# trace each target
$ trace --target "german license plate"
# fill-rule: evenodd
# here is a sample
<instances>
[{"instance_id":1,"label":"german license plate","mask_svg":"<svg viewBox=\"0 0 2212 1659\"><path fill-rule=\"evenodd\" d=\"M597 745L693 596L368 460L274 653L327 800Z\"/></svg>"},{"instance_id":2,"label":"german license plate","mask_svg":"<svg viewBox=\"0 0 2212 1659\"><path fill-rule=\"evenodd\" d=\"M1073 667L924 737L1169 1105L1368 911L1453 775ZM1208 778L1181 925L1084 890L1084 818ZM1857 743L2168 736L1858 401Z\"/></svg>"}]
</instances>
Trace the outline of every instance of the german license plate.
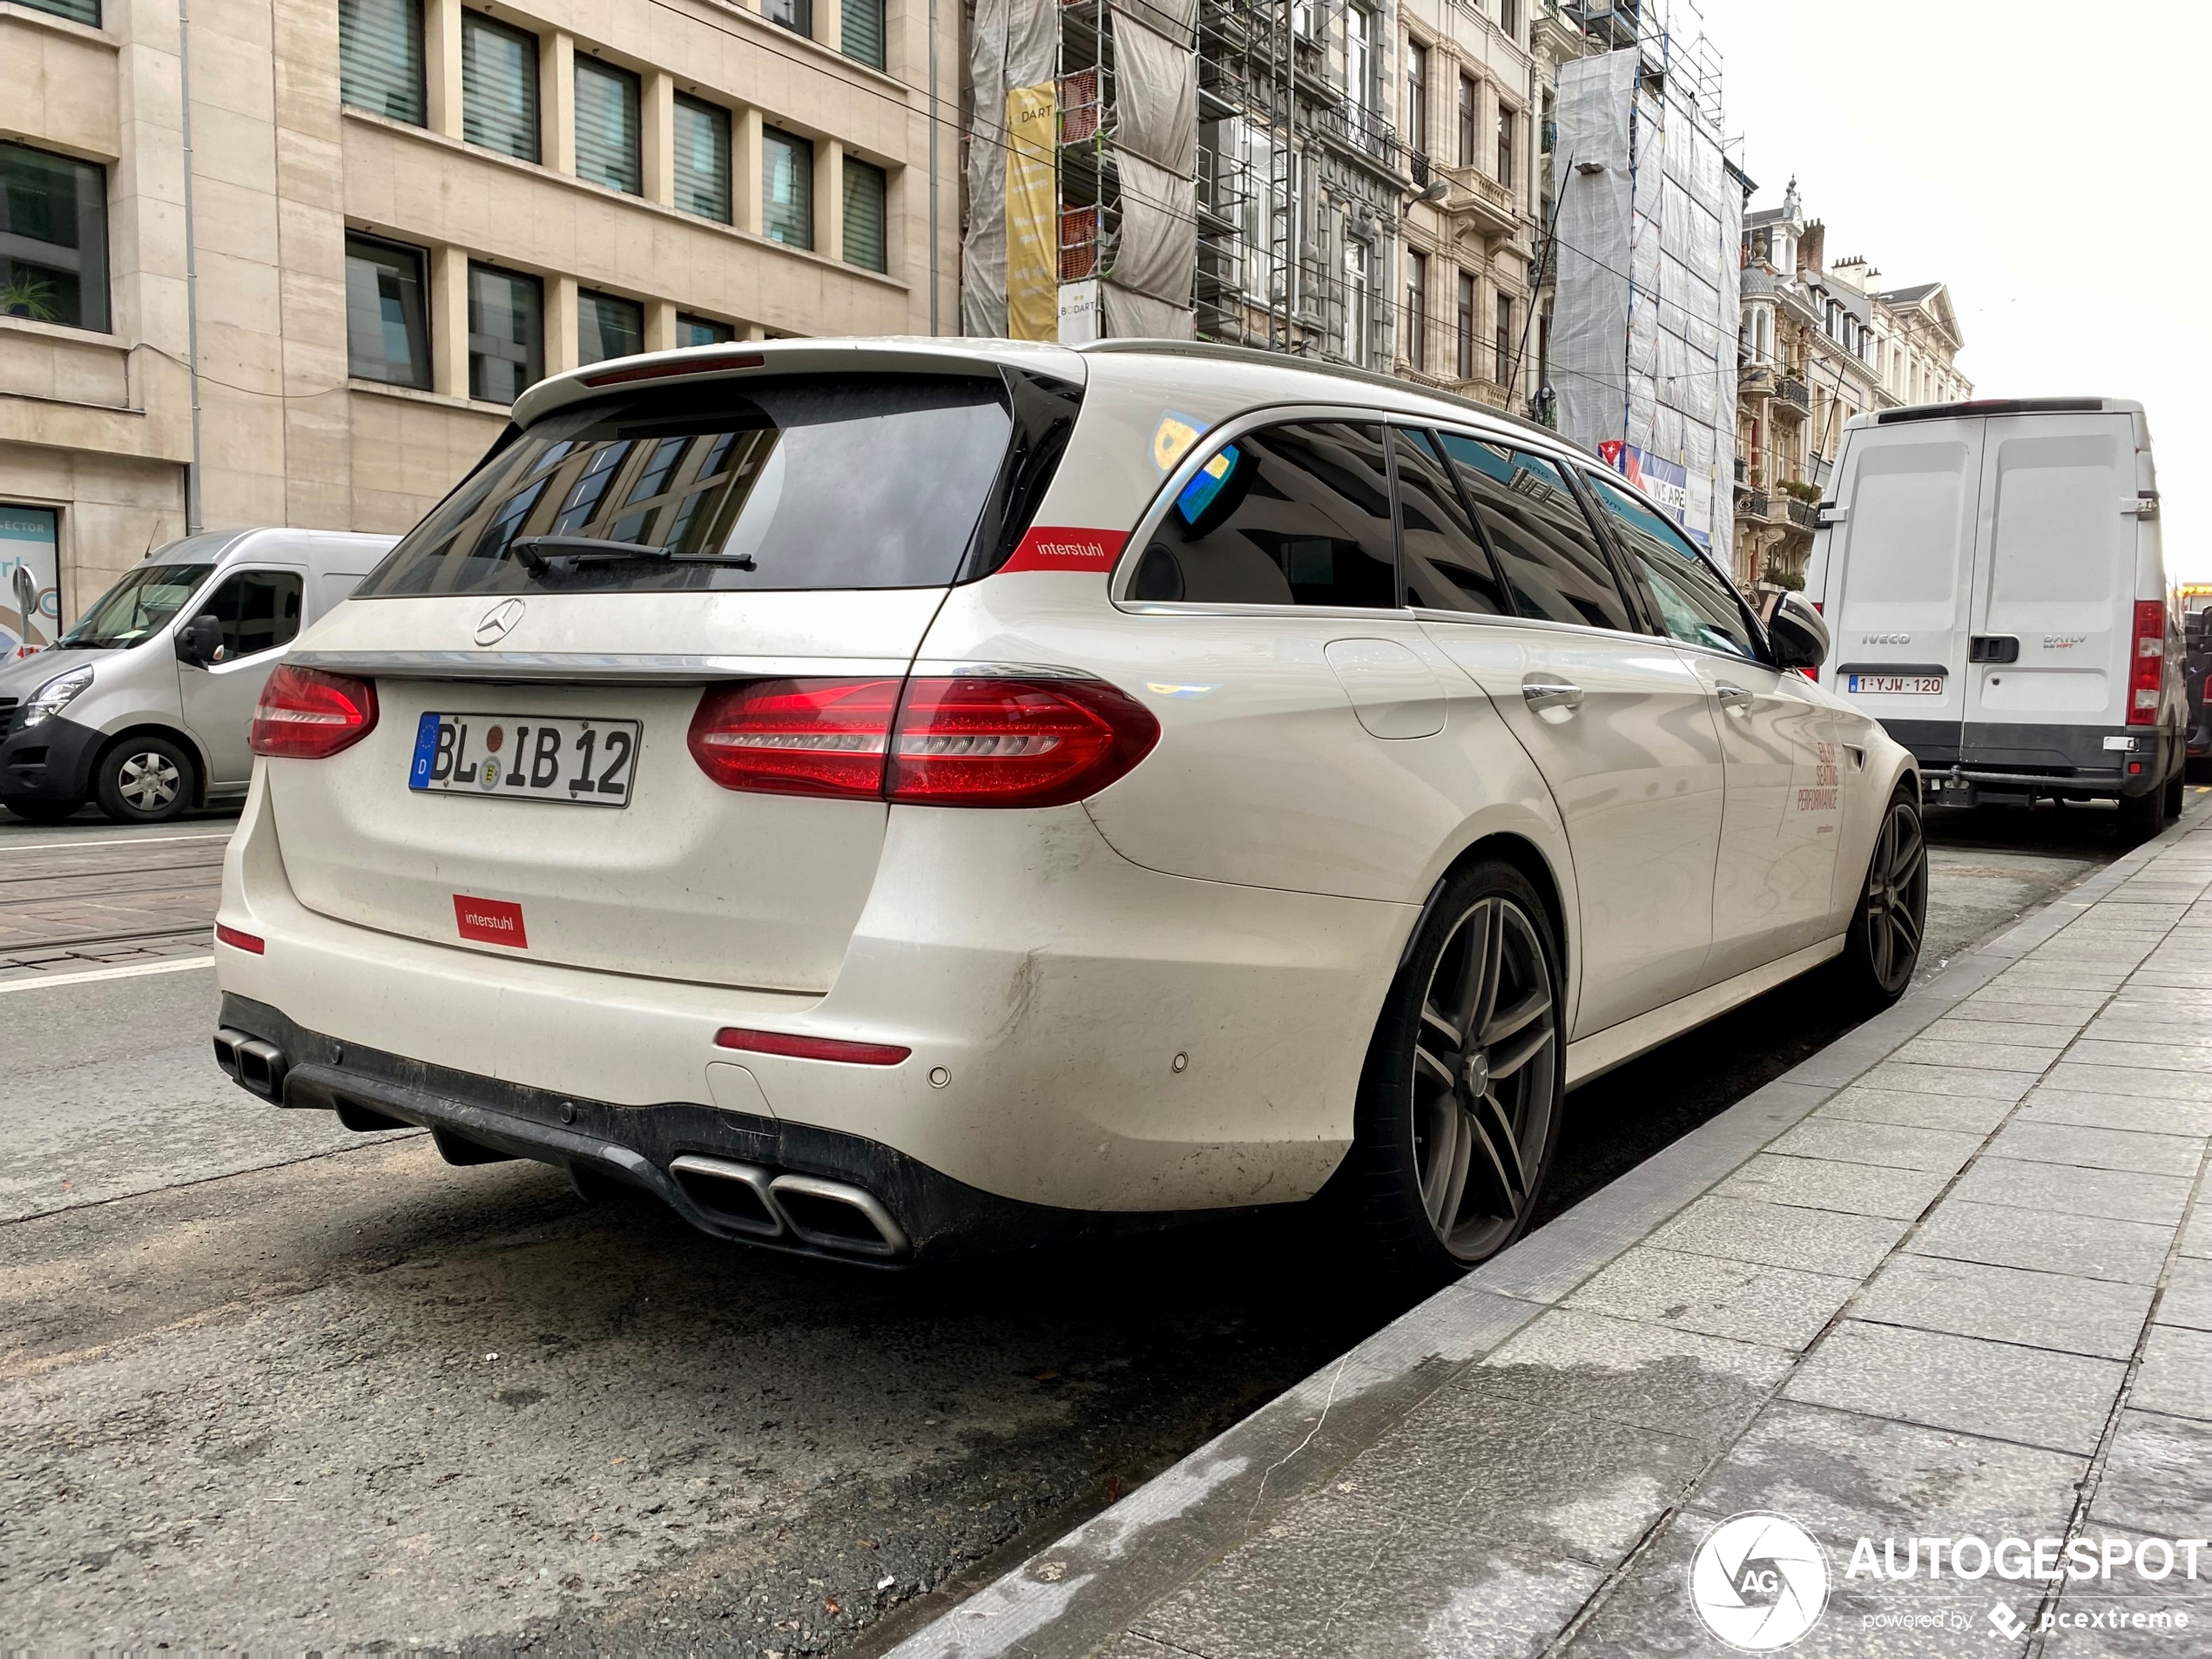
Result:
<instances>
[{"instance_id":1,"label":"german license plate","mask_svg":"<svg viewBox=\"0 0 2212 1659\"><path fill-rule=\"evenodd\" d=\"M1942 676L1912 676L1853 674L1846 677L1846 691L1852 693L1925 695L1942 695L1946 678Z\"/></svg>"},{"instance_id":2,"label":"german license plate","mask_svg":"<svg viewBox=\"0 0 2212 1659\"><path fill-rule=\"evenodd\" d=\"M466 793L615 807L627 806L639 745L640 724L631 720L558 718L528 715L427 712L421 716L408 784L414 792Z\"/></svg>"}]
</instances>

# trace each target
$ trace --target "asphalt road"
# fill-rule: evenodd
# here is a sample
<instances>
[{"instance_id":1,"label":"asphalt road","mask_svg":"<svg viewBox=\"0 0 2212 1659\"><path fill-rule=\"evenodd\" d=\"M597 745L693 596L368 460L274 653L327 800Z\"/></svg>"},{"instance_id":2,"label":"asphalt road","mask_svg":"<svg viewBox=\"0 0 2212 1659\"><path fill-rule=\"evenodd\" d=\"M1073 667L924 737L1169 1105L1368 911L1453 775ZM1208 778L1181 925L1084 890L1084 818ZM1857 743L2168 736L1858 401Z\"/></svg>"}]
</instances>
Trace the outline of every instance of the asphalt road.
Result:
<instances>
[{"instance_id":1,"label":"asphalt road","mask_svg":"<svg viewBox=\"0 0 2212 1659\"><path fill-rule=\"evenodd\" d=\"M1337 1354L1402 1305L1343 1266L1311 1219L1293 1214L904 1276L787 1259L705 1240L645 1201L591 1209L541 1165L445 1166L422 1135L352 1136L323 1115L281 1113L230 1085L206 1056L216 997L190 946L122 942L128 977L89 979L99 944L0 973L0 1628L10 1646L321 1648L377 1643L573 1651L692 1647L791 1656L881 1642L999 1553L1069 1524ZM1842 1017L1811 977L1571 1096L1552 1207L1560 1208L1829 1039ZM2108 824L2088 813L1975 816L1939 825L1930 966L2113 855ZM0 877L39 875L0 901L24 961L71 921L46 872L70 864L90 887L122 885L111 868L205 861L207 842L56 851L45 843L118 840L108 826L0 829Z\"/></svg>"}]
</instances>

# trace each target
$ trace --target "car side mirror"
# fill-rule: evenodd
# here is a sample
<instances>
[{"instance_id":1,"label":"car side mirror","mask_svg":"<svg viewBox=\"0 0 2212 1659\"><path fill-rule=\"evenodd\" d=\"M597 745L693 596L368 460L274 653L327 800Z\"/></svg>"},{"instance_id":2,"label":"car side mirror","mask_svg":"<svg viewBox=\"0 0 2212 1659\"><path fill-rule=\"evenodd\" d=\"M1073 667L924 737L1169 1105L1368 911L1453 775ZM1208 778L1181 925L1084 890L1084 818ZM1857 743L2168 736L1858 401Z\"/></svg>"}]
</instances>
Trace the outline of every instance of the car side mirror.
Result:
<instances>
[{"instance_id":1,"label":"car side mirror","mask_svg":"<svg viewBox=\"0 0 2212 1659\"><path fill-rule=\"evenodd\" d=\"M175 651L178 660L192 666L205 667L216 658L221 650L222 636L220 623L212 613L203 613L180 626L175 634Z\"/></svg>"},{"instance_id":2,"label":"car side mirror","mask_svg":"<svg viewBox=\"0 0 2212 1659\"><path fill-rule=\"evenodd\" d=\"M1831 647L1831 638L1823 616L1797 592L1785 592L1778 596L1767 617L1769 637L1776 666L1784 670L1815 670L1824 663Z\"/></svg>"}]
</instances>

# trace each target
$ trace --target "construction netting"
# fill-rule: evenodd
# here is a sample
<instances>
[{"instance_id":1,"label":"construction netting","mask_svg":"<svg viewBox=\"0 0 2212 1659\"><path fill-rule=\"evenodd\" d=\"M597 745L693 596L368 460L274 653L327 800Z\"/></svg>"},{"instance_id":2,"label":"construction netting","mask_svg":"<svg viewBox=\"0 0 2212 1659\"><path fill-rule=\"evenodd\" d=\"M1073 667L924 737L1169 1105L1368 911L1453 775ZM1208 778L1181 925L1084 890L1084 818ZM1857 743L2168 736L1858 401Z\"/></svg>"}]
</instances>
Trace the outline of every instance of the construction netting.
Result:
<instances>
[{"instance_id":1,"label":"construction netting","mask_svg":"<svg viewBox=\"0 0 2212 1659\"><path fill-rule=\"evenodd\" d=\"M1723 168L1719 137L1703 118L1688 89L1636 48L1561 64L1558 76L1554 158L1556 286L1549 363L1561 428L1668 505L1692 538L1728 559L1731 543L1742 197Z\"/></svg>"}]
</instances>

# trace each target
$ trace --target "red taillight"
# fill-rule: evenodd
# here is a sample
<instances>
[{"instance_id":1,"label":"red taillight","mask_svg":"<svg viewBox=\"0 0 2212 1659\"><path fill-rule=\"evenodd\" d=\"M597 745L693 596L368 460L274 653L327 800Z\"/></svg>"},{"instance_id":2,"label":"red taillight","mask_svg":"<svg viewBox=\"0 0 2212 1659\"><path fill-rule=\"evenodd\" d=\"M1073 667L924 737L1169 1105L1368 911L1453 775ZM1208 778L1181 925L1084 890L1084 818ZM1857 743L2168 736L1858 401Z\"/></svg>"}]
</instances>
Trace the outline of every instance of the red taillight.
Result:
<instances>
[{"instance_id":1,"label":"red taillight","mask_svg":"<svg viewBox=\"0 0 2212 1659\"><path fill-rule=\"evenodd\" d=\"M218 922L213 931L218 942L250 954L265 954L266 943L261 938Z\"/></svg>"},{"instance_id":2,"label":"red taillight","mask_svg":"<svg viewBox=\"0 0 2212 1659\"><path fill-rule=\"evenodd\" d=\"M691 725L691 753L713 781L733 790L848 798L880 797L900 804L1022 807L1064 805L1096 792L1135 766L1158 740L1158 723L1145 707L1103 681L979 677L919 677L904 684L891 680L789 680L760 682L705 694Z\"/></svg>"},{"instance_id":3,"label":"red taillight","mask_svg":"<svg viewBox=\"0 0 2212 1659\"><path fill-rule=\"evenodd\" d=\"M2162 601L2150 600L2135 603L2127 721L2130 725L2150 725L2157 723L2162 693L2167 622L2166 606Z\"/></svg>"},{"instance_id":4,"label":"red taillight","mask_svg":"<svg viewBox=\"0 0 2212 1659\"><path fill-rule=\"evenodd\" d=\"M734 791L871 799L881 794L884 762L900 688L897 678L857 680L779 680L754 682L704 694L689 730L688 747L699 765L717 784Z\"/></svg>"},{"instance_id":5,"label":"red taillight","mask_svg":"<svg viewBox=\"0 0 2212 1659\"><path fill-rule=\"evenodd\" d=\"M374 683L283 664L269 674L254 711L250 735L252 752L263 756L304 759L328 758L359 741L374 729L379 714Z\"/></svg>"},{"instance_id":6,"label":"red taillight","mask_svg":"<svg viewBox=\"0 0 2212 1659\"><path fill-rule=\"evenodd\" d=\"M907 1047L761 1031L738 1028L724 1028L717 1033L714 1042L718 1048L839 1062L882 1066L897 1065L912 1053Z\"/></svg>"}]
</instances>

